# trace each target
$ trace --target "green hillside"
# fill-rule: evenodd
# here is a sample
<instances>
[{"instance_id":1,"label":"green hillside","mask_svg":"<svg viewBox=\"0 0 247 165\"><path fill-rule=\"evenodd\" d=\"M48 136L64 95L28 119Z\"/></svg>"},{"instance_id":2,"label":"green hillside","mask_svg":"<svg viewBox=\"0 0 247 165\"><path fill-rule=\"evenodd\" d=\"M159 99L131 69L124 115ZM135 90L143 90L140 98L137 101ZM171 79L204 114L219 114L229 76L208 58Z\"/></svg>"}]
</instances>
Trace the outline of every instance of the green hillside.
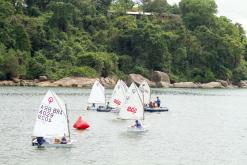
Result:
<instances>
[{"instance_id":1,"label":"green hillside","mask_svg":"<svg viewBox=\"0 0 247 165\"><path fill-rule=\"evenodd\" d=\"M241 25L232 23L228 18L216 16L217 8L215 0L183 0L177 5L171 6L164 0L144 0L143 4L137 5L130 0L25 0L0 0L0 79L10 79L14 77L33 79L41 75L45 75L54 80L67 76L104 77L114 75L123 78L130 73L139 73L148 77L152 71L159 70L168 73L173 81L184 81L207 82L219 79L228 80L236 82L243 79L247 79L247 43L245 32Z\"/></svg>"}]
</instances>

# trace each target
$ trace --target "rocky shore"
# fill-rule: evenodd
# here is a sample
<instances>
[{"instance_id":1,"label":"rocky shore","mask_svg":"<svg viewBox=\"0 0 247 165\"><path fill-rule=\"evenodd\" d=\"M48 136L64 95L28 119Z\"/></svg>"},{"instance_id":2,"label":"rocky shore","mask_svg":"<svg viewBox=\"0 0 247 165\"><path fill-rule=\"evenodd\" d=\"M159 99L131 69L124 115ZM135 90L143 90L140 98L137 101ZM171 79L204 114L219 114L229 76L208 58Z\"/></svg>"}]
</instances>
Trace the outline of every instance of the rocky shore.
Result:
<instances>
[{"instance_id":1,"label":"rocky shore","mask_svg":"<svg viewBox=\"0 0 247 165\"><path fill-rule=\"evenodd\" d=\"M126 81L127 85L129 85L133 82L134 82L139 85L143 80L146 80L150 86L150 87L157 88L201 88L205 89L220 88L247 88L247 80L243 80L238 83L238 85L234 85L229 82L222 80L218 80L214 82L205 83L183 82L179 82L171 83L169 75L163 72L158 71L154 71L152 75L150 80L146 78L139 74L129 74L128 77ZM0 81L0 86L29 86L50 87L91 87L97 78L75 77L66 77L59 80L55 81L48 80L46 76L40 76L39 79L31 80L26 80L15 78L11 80L6 80ZM109 88L113 88L117 82L117 78L115 77L108 77L104 78L99 78L100 82L106 87Z\"/></svg>"}]
</instances>

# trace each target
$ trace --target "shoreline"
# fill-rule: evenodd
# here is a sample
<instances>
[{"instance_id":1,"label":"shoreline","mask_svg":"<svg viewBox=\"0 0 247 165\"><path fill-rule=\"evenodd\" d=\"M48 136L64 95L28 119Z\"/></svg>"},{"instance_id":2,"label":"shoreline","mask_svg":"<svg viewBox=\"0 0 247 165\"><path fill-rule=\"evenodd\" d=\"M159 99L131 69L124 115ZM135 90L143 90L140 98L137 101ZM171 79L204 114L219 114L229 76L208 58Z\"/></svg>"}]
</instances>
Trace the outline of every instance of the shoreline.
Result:
<instances>
[{"instance_id":1,"label":"shoreline","mask_svg":"<svg viewBox=\"0 0 247 165\"><path fill-rule=\"evenodd\" d=\"M85 88L90 88L97 79L107 88L112 88L116 85L117 79L106 77L108 78L96 78L76 77L66 77L56 81L46 80L40 80L36 79L32 80L17 79L9 80L1 80L0 82L0 86L20 86L39 87L64 87ZM233 85L226 82L227 81L220 80L213 82L205 83L183 82L179 82L171 84L172 83L161 81L157 82L151 81L147 79L148 83L149 84L151 88L178 88L199 89L235 89L237 88L242 89L247 88L247 81L242 81L237 85ZM128 85L132 82L136 82L139 86L140 82L133 80L128 79L127 81L126 81Z\"/></svg>"}]
</instances>

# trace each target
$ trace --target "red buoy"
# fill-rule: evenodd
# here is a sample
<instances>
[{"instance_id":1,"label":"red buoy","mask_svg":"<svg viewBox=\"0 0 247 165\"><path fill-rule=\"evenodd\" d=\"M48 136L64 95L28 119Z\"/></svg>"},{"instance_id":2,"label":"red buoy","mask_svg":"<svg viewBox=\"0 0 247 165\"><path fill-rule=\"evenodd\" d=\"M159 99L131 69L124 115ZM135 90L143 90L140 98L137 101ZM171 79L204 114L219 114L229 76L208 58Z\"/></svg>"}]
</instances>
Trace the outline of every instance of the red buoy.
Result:
<instances>
[{"instance_id":1,"label":"red buoy","mask_svg":"<svg viewBox=\"0 0 247 165\"><path fill-rule=\"evenodd\" d=\"M81 115L77 120L75 124L73 126L74 128L79 129L87 129L89 126L90 128L89 124L84 121L83 120Z\"/></svg>"}]
</instances>

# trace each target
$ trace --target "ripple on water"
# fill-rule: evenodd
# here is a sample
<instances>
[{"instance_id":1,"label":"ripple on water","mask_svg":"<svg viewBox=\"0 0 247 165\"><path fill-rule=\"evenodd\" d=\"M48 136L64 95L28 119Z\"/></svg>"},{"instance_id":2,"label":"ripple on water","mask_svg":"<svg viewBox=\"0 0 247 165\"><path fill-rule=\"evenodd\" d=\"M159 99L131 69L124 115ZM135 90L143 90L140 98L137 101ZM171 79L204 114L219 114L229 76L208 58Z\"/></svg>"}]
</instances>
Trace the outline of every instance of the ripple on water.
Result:
<instances>
[{"instance_id":1,"label":"ripple on water","mask_svg":"<svg viewBox=\"0 0 247 165\"><path fill-rule=\"evenodd\" d=\"M43 96L48 88L5 87L0 87L0 138L2 142L0 145L0 164L6 164L41 165L45 164L76 165L86 164L95 165L107 165L111 164L118 165L151 165L161 165L165 164L174 165L192 165L233 164L244 165L247 161L247 146L246 142L247 132L247 119L246 102L247 90L234 90L228 89L212 90L192 89L194 90L174 89L154 89L152 95L152 99L159 95L164 106L168 106L170 112L160 113L145 113L145 123L150 124L149 131L141 134L135 134L126 132L126 128L132 122L116 120L116 114L108 113L99 113L84 110L90 90L89 89L67 88L52 88L68 105L69 117L71 125L74 123L79 115L83 115L84 119L90 124L90 129L83 131L77 131L71 127L71 136L75 141L75 145L72 149L51 148L42 150L32 147L30 142L37 109ZM107 90L107 98L109 98L112 90Z\"/></svg>"}]
</instances>

